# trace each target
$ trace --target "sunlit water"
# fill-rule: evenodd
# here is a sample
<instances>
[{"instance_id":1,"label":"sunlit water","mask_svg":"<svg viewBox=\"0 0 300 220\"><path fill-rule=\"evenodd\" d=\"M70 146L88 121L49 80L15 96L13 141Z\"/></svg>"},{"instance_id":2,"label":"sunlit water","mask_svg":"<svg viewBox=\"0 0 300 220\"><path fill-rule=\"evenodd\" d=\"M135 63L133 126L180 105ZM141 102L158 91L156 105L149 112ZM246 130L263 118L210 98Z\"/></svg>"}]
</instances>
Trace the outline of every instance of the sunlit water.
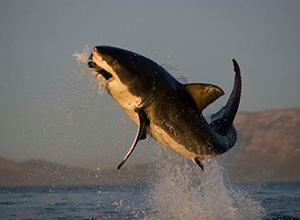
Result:
<instances>
[{"instance_id":1,"label":"sunlit water","mask_svg":"<svg viewBox=\"0 0 300 220\"><path fill-rule=\"evenodd\" d=\"M214 159L206 164L204 173L190 161L167 150L159 150L156 156L157 164L151 168L156 170L156 175L147 183L135 185L99 186L56 187L38 187L0 188L0 219L138 219L151 220L160 219L164 220L173 219L202 219L206 220L215 219L300 219L300 183L248 184L233 184L226 178L226 170ZM90 51L88 47L82 53L74 54L78 61L83 67L82 74L90 73L86 65ZM101 93L106 83L98 78Z\"/></svg>"}]
</instances>

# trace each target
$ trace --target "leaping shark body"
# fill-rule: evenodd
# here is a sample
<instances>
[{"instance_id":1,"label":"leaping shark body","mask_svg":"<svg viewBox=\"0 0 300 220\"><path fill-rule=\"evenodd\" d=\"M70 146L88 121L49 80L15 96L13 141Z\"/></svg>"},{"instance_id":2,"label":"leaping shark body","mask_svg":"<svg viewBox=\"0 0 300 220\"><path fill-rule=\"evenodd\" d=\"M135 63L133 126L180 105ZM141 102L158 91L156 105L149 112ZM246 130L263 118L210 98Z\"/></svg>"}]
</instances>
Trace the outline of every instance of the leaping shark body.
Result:
<instances>
[{"instance_id":1,"label":"leaping shark body","mask_svg":"<svg viewBox=\"0 0 300 220\"><path fill-rule=\"evenodd\" d=\"M205 119L202 114L203 109L224 94L223 90L215 85L207 84L183 84L179 82L173 77L162 67L153 61L136 53L114 47L104 46L99 46L94 48L88 62L88 66L98 73L95 75L106 80L106 90L119 104L127 114L138 126L137 134L131 147L123 160L118 167L119 170L133 151L139 141L145 139L148 134L162 145L172 150L193 161L203 169L203 162L217 155L224 153L234 146L237 136L233 123L239 105L241 92L241 78L240 69L236 61L233 60L235 75L235 83L229 99L226 105L218 112L212 116L212 122L208 123Z\"/></svg>"}]
</instances>

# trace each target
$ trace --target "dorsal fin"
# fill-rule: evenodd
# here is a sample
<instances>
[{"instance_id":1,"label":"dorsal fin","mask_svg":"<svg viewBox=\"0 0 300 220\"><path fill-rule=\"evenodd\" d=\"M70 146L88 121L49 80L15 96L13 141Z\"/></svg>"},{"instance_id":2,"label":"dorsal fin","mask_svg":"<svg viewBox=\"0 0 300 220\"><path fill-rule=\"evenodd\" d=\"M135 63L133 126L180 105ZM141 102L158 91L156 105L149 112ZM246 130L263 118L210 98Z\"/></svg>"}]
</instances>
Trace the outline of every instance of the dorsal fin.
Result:
<instances>
[{"instance_id":1,"label":"dorsal fin","mask_svg":"<svg viewBox=\"0 0 300 220\"><path fill-rule=\"evenodd\" d=\"M199 112L202 112L203 109L213 102L218 98L224 94L223 90L217 86L211 84L207 84L195 83L193 84L185 84L184 87L186 90L188 92L195 102L198 108Z\"/></svg>"}]
</instances>

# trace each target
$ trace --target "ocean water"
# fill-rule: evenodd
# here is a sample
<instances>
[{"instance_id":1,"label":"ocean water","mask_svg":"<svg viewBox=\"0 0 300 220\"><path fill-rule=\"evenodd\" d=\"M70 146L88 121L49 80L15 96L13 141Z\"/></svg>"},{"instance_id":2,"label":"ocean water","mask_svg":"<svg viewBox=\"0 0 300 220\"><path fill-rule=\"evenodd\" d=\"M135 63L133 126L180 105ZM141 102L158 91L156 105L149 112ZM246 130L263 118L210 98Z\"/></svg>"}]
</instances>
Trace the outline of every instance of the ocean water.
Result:
<instances>
[{"instance_id":1,"label":"ocean water","mask_svg":"<svg viewBox=\"0 0 300 220\"><path fill-rule=\"evenodd\" d=\"M165 216L170 210L166 210L165 214L163 210L157 211L150 206L147 197L149 186L144 184L140 185L99 186L88 187L86 186L66 187L34 187L0 188L0 215L1 219L193 219L189 217L190 213L186 212L182 218L173 218L172 213L169 218ZM245 188L250 189L252 198L259 202L266 212L261 216L261 219L300 219L300 183L271 183L269 184L246 184L236 185L235 187L245 190ZM217 209L213 211L221 216L218 218L207 218L208 214L199 215L196 219L229 219L226 213L218 213L222 211ZM234 219L256 219L257 216L245 215Z\"/></svg>"},{"instance_id":2,"label":"ocean water","mask_svg":"<svg viewBox=\"0 0 300 220\"><path fill-rule=\"evenodd\" d=\"M152 181L142 184L111 185L59 187L55 186L43 187L6 187L0 188L0 219L99 219L132 219L155 220L181 219L188 220L202 219L206 220L223 219L300 219L300 183L253 183L233 184L226 177L226 173L220 164L215 160L207 164L205 173L200 172L195 165L181 157L173 157L163 153L161 158L168 156L155 166L158 175Z\"/></svg>"}]
</instances>

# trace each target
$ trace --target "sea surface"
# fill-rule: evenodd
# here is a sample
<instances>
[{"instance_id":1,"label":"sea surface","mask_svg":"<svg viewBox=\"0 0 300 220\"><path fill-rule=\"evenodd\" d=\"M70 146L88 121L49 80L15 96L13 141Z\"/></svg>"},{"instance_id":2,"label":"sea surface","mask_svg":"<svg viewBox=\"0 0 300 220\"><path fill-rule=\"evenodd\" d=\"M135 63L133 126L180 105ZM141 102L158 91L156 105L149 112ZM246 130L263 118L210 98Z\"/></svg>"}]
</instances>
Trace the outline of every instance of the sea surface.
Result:
<instances>
[{"instance_id":1,"label":"sea surface","mask_svg":"<svg viewBox=\"0 0 300 220\"><path fill-rule=\"evenodd\" d=\"M0 219L259 219L300 219L300 183L268 183L266 184L248 183L246 184L234 184L230 187L247 192L251 199L247 202L257 201L262 208L260 215L250 208L258 209L250 204L248 212L244 210L235 210L236 213L242 212L242 215L228 216L226 212L232 212L229 208L227 211L222 207L218 209L214 206L215 210L203 210L195 217L188 208L176 207L182 210L174 210L165 206L166 209L156 210L156 207L151 204L154 200L149 199L149 195L153 187L146 184L107 186L87 186L65 187L22 187L0 188ZM172 205L180 203L180 198L176 201L171 201ZM216 202L208 200L208 204ZM176 211L179 213L169 213ZM210 211L215 212L210 215ZM197 207L198 203L193 205ZM259 205L255 203L255 206Z\"/></svg>"},{"instance_id":2,"label":"sea surface","mask_svg":"<svg viewBox=\"0 0 300 220\"><path fill-rule=\"evenodd\" d=\"M163 149L157 156L160 160L151 168L155 170L156 175L149 177L146 183L113 185L77 186L60 187L56 186L24 187L0 187L0 220L9 219L13 220L45 219L57 220L62 219L105 219L114 220L130 219L153 220L232 220L241 220L300 219L300 183L234 183L228 178L227 169L223 166L221 161L213 160L206 163L205 172L200 171L192 162L178 155L173 154Z\"/></svg>"}]
</instances>

